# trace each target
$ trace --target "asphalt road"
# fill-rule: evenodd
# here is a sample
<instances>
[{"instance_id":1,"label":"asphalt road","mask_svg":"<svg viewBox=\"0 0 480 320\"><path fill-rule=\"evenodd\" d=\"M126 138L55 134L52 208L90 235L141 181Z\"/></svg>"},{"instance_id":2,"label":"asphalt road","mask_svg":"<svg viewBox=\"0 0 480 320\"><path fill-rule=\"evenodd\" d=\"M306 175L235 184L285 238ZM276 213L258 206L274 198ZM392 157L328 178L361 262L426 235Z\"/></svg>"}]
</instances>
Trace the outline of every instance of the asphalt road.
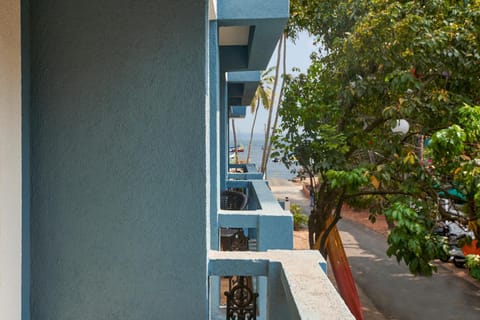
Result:
<instances>
[{"instance_id":1,"label":"asphalt road","mask_svg":"<svg viewBox=\"0 0 480 320\"><path fill-rule=\"evenodd\" d=\"M407 267L403 264L398 264L395 258L388 258L385 253L387 246L385 238L381 235L363 226L347 220L341 220L338 225L356 283L370 299L378 310L388 319L407 320L411 319L440 320L480 320L480 287L455 275L452 271L439 264L438 272L431 277L416 277L410 274Z\"/></svg>"},{"instance_id":2,"label":"asphalt road","mask_svg":"<svg viewBox=\"0 0 480 320\"><path fill-rule=\"evenodd\" d=\"M362 225L345 219L340 221L338 226L360 295L366 320L373 319L406 320L412 319L433 320L480 320L480 284L472 284L458 274L465 274L466 270L460 271L451 264L438 263L438 272L431 277L416 277L410 274L407 267L403 264L398 264L395 258L388 258L386 254L387 244L384 236ZM296 203L303 207L306 214L309 210L308 202L298 186L289 181L282 179L269 179L272 190L279 199L283 199L287 196Z\"/></svg>"}]
</instances>

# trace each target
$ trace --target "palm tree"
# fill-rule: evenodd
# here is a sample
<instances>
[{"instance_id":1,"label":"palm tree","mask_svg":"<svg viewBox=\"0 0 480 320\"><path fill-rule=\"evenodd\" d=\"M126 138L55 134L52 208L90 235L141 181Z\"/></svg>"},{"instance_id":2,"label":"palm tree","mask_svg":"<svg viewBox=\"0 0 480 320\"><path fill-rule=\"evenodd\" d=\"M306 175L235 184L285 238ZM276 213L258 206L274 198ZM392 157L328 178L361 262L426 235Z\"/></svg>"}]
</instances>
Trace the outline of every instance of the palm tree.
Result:
<instances>
[{"instance_id":1,"label":"palm tree","mask_svg":"<svg viewBox=\"0 0 480 320\"><path fill-rule=\"evenodd\" d=\"M275 113L275 117L273 125L271 130L271 134L272 138L269 139L268 146L267 155L264 166L264 172L266 177L267 167L268 162L267 160L271 152L273 141L273 136L276 134L276 130L278 122L280 107L281 107L281 103L283 96L283 92L285 83L286 67L286 42L287 36L285 33L283 36L283 58L282 56L283 64L283 69L282 82L278 99L277 100L277 107ZM279 52L281 48L282 47L279 47ZM280 38L280 41L282 41L282 38Z\"/></svg>"},{"instance_id":2,"label":"palm tree","mask_svg":"<svg viewBox=\"0 0 480 320\"><path fill-rule=\"evenodd\" d=\"M286 35L282 34L280 37L278 46L277 51L277 56L275 74L274 83L272 91L271 102L265 135L265 138L263 151L261 167L260 171L266 176L268 160L271 150L272 145L271 140L271 136L275 133L278 117L278 110L280 106L280 102L282 93L280 91L280 97L276 100L277 107L277 111L275 117L274 125L271 127L272 118L275 101L276 88L278 83L282 48L283 45L283 64L284 68L283 73L285 76L286 52ZM282 83L282 90L283 92L283 81Z\"/></svg>"},{"instance_id":3,"label":"palm tree","mask_svg":"<svg viewBox=\"0 0 480 320\"><path fill-rule=\"evenodd\" d=\"M268 157L267 150L268 152L268 142L270 138L270 128L271 124L273 107L269 108L269 112L266 129L265 133L265 137L263 151L260 171L265 174L266 168L266 164ZM274 82L272 92L271 101L271 105L273 105L275 97L276 89L278 81L278 75L280 62L281 52L281 48L283 44L283 34L282 34L279 41L277 55L275 74Z\"/></svg>"},{"instance_id":4,"label":"palm tree","mask_svg":"<svg viewBox=\"0 0 480 320\"><path fill-rule=\"evenodd\" d=\"M236 133L235 122L233 118L231 120L232 125L232 129L234 142L234 163L237 164L238 164L238 155L237 138Z\"/></svg>"},{"instance_id":5,"label":"palm tree","mask_svg":"<svg viewBox=\"0 0 480 320\"><path fill-rule=\"evenodd\" d=\"M271 67L262 73L262 78L258 86L253 99L250 105L251 109L251 113L254 113L254 116L250 133L250 137L248 146L247 159L247 163L250 163L251 148L253 139L254 130L258 113L259 108L261 103L267 111L270 107L270 100L272 95L272 91L271 86L273 82L273 78L270 74L275 67Z\"/></svg>"}]
</instances>

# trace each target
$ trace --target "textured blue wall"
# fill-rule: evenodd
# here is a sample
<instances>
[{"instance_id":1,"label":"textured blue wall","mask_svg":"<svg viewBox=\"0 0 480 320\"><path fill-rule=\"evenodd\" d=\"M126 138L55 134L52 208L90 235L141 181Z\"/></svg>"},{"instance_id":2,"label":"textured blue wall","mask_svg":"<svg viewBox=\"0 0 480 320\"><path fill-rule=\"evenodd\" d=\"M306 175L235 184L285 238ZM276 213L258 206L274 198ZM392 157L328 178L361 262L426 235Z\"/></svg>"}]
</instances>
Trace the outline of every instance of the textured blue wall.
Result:
<instances>
[{"instance_id":1,"label":"textured blue wall","mask_svg":"<svg viewBox=\"0 0 480 320\"><path fill-rule=\"evenodd\" d=\"M149 1L111 0L74 0L66 1L44 0L31 3L31 169L32 181L31 204L32 265L31 274L32 319L174 319L203 318L207 311L206 247L206 200L207 196L205 164L206 28L206 1L188 0Z\"/></svg>"},{"instance_id":2,"label":"textured blue wall","mask_svg":"<svg viewBox=\"0 0 480 320\"><path fill-rule=\"evenodd\" d=\"M219 236L217 220L217 214L219 206L219 200L220 170L219 165L220 159L219 148L220 139L218 134L220 126L219 122L220 118L220 99L219 95L220 91L219 82L220 77L219 62L218 37L218 23L215 21L209 21L209 71L210 117L209 121L210 129L210 192L210 230L210 249L219 250Z\"/></svg>"}]
</instances>

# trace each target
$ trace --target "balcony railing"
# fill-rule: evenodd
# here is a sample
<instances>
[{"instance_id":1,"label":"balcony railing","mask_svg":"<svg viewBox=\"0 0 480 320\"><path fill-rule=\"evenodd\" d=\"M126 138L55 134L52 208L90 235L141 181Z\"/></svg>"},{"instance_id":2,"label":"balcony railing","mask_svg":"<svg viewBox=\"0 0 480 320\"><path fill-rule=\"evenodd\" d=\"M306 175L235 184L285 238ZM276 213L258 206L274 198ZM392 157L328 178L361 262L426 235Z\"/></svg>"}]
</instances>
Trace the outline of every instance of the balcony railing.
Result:
<instances>
[{"instance_id":1,"label":"balcony railing","mask_svg":"<svg viewBox=\"0 0 480 320\"><path fill-rule=\"evenodd\" d=\"M253 232L256 239L256 246L258 251L265 251L269 249L293 249L293 221L291 213L283 209L273 195L265 180L231 180L227 182L227 187L232 189L241 190L247 195L248 199L247 205L245 210L219 210L218 215L218 228L242 228Z\"/></svg>"},{"instance_id":2,"label":"balcony railing","mask_svg":"<svg viewBox=\"0 0 480 320\"><path fill-rule=\"evenodd\" d=\"M259 180L263 179L263 173L257 171L256 165L254 164L229 164L229 167L230 171L228 175L228 179L231 180Z\"/></svg>"},{"instance_id":3,"label":"balcony railing","mask_svg":"<svg viewBox=\"0 0 480 320\"><path fill-rule=\"evenodd\" d=\"M326 262L317 251L307 251L293 250L293 221L291 213L283 209L271 191L262 174L257 172L254 164L230 164L228 178L225 184L227 188L244 193L248 199L244 210L218 210L217 227L223 231L218 234L228 235L228 231L245 231L249 238L248 251L209 251L209 282L210 319L227 319L227 308L224 296L226 288L225 283L234 278L248 278L253 294L258 294L256 320L309 319L355 319L326 275ZM257 248L252 249L250 243L253 237ZM230 250L234 247L223 245Z\"/></svg>"},{"instance_id":4,"label":"balcony railing","mask_svg":"<svg viewBox=\"0 0 480 320\"><path fill-rule=\"evenodd\" d=\"M265 284L264 289L260 291L259 299L264 301L261 305L258 318L266 320L271 319L279 320L286 319L341 319L355 319L325 274L326 264L321 255L315 251L304 251L274 250L265 252L251 252L247 251L239 252L213 251L209 252L210 301L214 302L215 298L219 296L219 277L237 275L257 277L261 278ZM212 303L210 319L225 319L225 310Z\"/></svg>"}]
</instances>

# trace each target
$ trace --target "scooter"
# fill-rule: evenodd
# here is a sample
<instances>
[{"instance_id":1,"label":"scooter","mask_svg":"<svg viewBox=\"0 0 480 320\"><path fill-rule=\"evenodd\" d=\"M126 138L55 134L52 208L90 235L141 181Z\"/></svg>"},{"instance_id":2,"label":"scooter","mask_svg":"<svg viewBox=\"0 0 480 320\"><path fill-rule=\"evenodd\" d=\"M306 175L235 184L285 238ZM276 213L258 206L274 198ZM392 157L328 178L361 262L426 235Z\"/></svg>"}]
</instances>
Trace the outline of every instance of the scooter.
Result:
<instances>
[{"instance_id":1,"label":"scooter","mask_svg":"<svg viewBox=\"0 0 480 320\"><path fill-rule=\"evenodd\" d=\"M464 267L465 261L465 256L462 250L458 245L459 240L463 238L469 237L473 238L473 232L469 231L464 227L457 222L447 221L442 222L435 231L436 234L440 235L445 237L446 247L446 255L440 258L441 261L446 262L452 261L456 267L460 268Z\"/></svg>"}]
</instances>

